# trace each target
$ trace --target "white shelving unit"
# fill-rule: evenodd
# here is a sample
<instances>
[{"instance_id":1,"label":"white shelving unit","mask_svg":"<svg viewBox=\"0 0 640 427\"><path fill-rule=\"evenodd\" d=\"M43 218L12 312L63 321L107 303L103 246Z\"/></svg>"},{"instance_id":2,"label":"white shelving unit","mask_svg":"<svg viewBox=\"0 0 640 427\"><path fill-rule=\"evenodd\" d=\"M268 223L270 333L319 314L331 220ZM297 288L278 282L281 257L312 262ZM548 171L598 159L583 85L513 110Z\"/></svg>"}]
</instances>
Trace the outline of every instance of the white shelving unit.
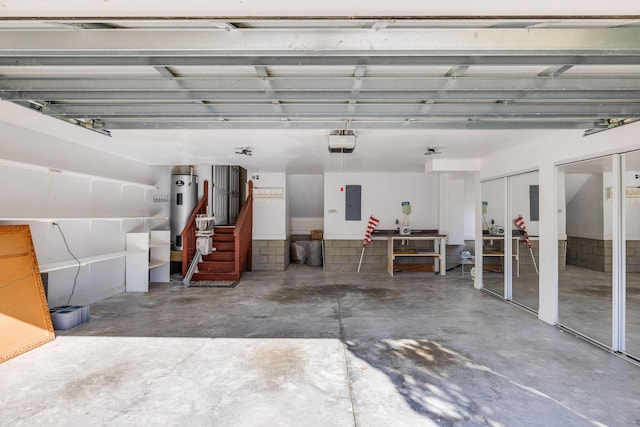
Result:
<instances>
[{"instance_id":1,"label":"white shelving unit","mask_svg":"<svg viewBox=\"0 0 640 427\"><path fill-rule=\"evenodd\" d=\"M94 263L124 257L127 255L126 251L120 251L122 252L117 252L87 257L78 258L78 262L74 259L51 263L43 264L39 266L40 273L46 273L63 269L77 267L79 262L81 267Z\"/></svg>"},{"instance_id":2,"label":"white shelving unit","mask_svg":"<svg viewBox=\"0 0 640 427\"><path fill-rule=\"evenodd\" d=\"M89 179L91 181L109 182L122 185L139 187L147 189L156 189L160 188L156 185L132 181L119 179L96 175L79 172L68 170L64 170L36 164L3 159L0 159L0 165L11 167L40 171L49 173L51 175L61 175L72 176Z\"/></svg>"},{"instance_id":3,"label":"white shelving unit","mask_svg":"<svg viewBox=\"0 0 640 427\"><path fill-rule=\"evenodd\" d=\"M149 232L135 232L127 233L126 240L126 292L148 292L149 281L154 282L168 283L170 274L170 230L152 230Z\"/></svg>"}]
</instances>

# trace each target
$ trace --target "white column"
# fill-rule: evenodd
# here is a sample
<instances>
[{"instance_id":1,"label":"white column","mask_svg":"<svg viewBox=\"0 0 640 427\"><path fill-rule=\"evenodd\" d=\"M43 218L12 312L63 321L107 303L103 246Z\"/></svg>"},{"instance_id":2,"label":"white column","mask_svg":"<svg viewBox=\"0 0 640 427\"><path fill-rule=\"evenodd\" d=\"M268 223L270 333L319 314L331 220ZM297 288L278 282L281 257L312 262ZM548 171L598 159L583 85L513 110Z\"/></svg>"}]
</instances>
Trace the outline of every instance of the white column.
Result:
<instances>
[{"instance_id":1,"label":"white column","mask_svg":"<svg viewBox=\"0 0 640 427\"><path fill-rule=\"evenodd\" d=\"M613 167L612 170L613 199L612 226L612 264L613 278L612 307L612 350L617 351L625 351L625 286L626 264L625 229L625 214L624 210L626 195L624 184L624 169L621 156L617 154L612 156Z\"/></svg>"},{"instance_id":2,"label":"white column","mask_svg":"<svg viewBox=\"0 0 640 427\"><path fill-rule=\"evenodd\" d=\"M449 218L448 214L449 202L449 173L438 173L439 197L439 202L438 206L439 210L438 221L438 226L439 234L444 235L448 234L449 228Z\"/></svg>"},{"instance_id":3,"label":"white column","mask_svg":"<svg viewBox=\"0 0 640 427\"><path fill-rule=\"evenodd\" d=\"M557 323L558 318L558 218L556 169L551 159L540 163L539 176L540 195L539 252L539 305L538 316L540 320L553 325Z\"/></svg>"}]
</instances>

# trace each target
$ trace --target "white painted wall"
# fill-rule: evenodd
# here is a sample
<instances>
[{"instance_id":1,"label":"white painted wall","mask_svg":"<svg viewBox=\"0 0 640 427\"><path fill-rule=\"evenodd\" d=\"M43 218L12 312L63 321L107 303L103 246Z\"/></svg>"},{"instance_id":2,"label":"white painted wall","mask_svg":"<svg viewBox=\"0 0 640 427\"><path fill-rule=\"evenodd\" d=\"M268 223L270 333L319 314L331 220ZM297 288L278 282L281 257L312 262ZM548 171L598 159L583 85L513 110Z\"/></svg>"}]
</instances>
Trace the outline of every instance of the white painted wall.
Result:
<instances>
[{"instance_id":1,"label":"white painted wall","mask_svg":"<svg viewBox=\"0 0 640 427\"><path fill-rule=\"evenodd\" d=\"M588 179L583 184L575 195L567 204L567 217L571 219L566 224L567 235L569 236L593 239L604 239L604 219L603 210L604 190L603 175L600 173L588 174ZM572 174L565 174L565 178L566 182L570 182L572 178ZM608 222L610 223L611 219L609 214Z\"/></svg>"},{"instance_id":2,"label":"white painted wall","mask_svg":"<svg viewBox=\"0 0 640 427\"><path fill-rule=\"evenodd\" d=\"M449 226L447 230L440 230L441 233L447 234L448 238L447 240L448 244L464 244L465 236L465 179L451 179L448 186L449 194L448 212L447 213Z\"/></svg>"},{"instance_id":3,"label":"white painted wall","mask_svg":"<svg viewBox=\"0 0 640 427\"><path fill-rule=\"evenodd\" d=\"M29 223L39 264L63 261L71 259L58 228L50 223L19 218L56 218L72 252L77 258L125 251L125 235L128 231L153 228L168 229L168 221L60 219L65 218L104 218L148 216L169 216L169 202L154 203L154 195L169 194L169 168L148 166L89 148L70 143L55 137L0 121L0 134L4 135L0 157L0 218L18 218L14 221L0 220L0 224ZM89 304L123 292L125 288L125 259L121 258L93 264L80 268L72 304ZM48 273L48 301L50 306L66 304L72 291L76 267ZM75 175L71 173L93 174L102 177L160 185L159 190L121 184ZM46 168L55 168L57 172L51 172Z\"/></svg>"},{"instance_id":4,"label":"white painted wall","mask_svg":"<svg viewBox=\"0 0 640 427\"><path fill-rule=\"evenodd\" d=\"M567 207L567 213L571 219L566 226L570 236L598 239L612 239L613 219L613 199L608 195L613 185L611 172L599 173L573 173L563 174L569 196ZM627 221L625 228L627 239L636 240L640 239L640 222L634 220L640 217L640 198L626 197L624 203ZM638 188L640 184L640 178L636 178L639 172L633 171L624 172L623 184L625 188Z\"/></svg>"},{"instance_id":5,"label":"white painted wall","mask_svg":"<svg viewBox=\"0 0 640 427\"><path fill-rule=\"evenodd\" d=\"M254 189L259 188L278 188L282 189L282 198L259 198L254 195L253 216L253 240L286 240L288 233L288 227L287 206L286 173L265 173L254 171L248 171L248 176L259 176L259 178L253 179Z\"/></svg>"},{"instance_id":6,"label":"white painted wall","mask_svg":"<svg viewBox=\"0 0 640 427\"><path fill-rule=\"evenodd\" d=\"M413 212L409 215L410 225L413 229L438 229L438 174L411 173L326 173L324 184L325 195L324 200L325 217L324 224L324 239L363 239L367 221L371 214L381 220L378 229L396 229L395 219L399 219L402 223L403 217L401 201L410 201ZM362 185L362 221L345 221L345 193L341 190L347 185Z\"/></svg>"},{"instance_id":7,"label":"white painted wall","mask_svg":"<svg viewBox=\"0 0 640 427\"><path fill-rule=\"evenodd\" d=\"M534 185L538 185L538 172L534 171L528 173L520 174L509 178L510 182L511 210L511 215L508 220L511 224L512 230L519 230L515 223L515 219L518 215L522 215L527 231L530 236L538 236L539 230L539 221L531 221L530 190L530 186Z\"/></svg>"},{"instance_id":8,"label":"white painted wall","mask_svg":"<svg viewBox=\"0 0 640 427\"><path fill-rule=\"evenodd\" d=\"M466 240L475 240L475 206L474 191L475 185L474 178L474 174L457 173L439 173L439 233L447 235L447 244L456 245L464 244Z\"/></svg>"},{"instance_id":9,"label":"white painted wall","mask_svg":"<svg viewBox=\"0 0 640 427\"><path fill-rule=\"evenodd\" d=\"M204 181L207 180L209 187L209 191L207 195L208 199L208 204L214 212L213 206L212 193L211 189L213 182L213 176L212 178L213 171L211 165L194 165L194 174L198 176L198 195L197 199L198 201L203 197L204 193Z\"/></svg>"},{"instance_id":10,"label":"white painted wall","mask_svg":"<svg viewBox=\"0 0 640 427\"><path fill-rule=\"evenodd\" d=\"M467 174L464 179L464 190L465 194L464 201L464 240L475 240L476 221L475 204L476 197L475 192L475 174Z\"/></svg>"},{"instance_id":11,"label":"white painted wall","mask_svg":"<svg viewBox=\"0 0 640 427\"><path fill-rule=\"evenodd\" d=\"M291 234L308 234L313 230L322 230L324 225L324 175L320 174L289 174L287 177L287 191L290 209L291 224Z\"/></svg>"},{"instance_id":12,"label":"white painted wall","mask_svg":"<svg viewBox=\"0 0 640 427\"><path fill-rule=\"evenodd\" d=\"M487 201L486 209L486 213L483 214L483 230L487 230L492 226L492 222L496 225L505 227L506 230L507 225L505 222L505 200L506 182L505 177L482 182L481 186L482 192L481 196L483 203Z\"/></svg>"},{"instance_id":13,"label":"white painted wall","mask_svg":"<svg viewBox=\"0 0 640 427\"><path fill-rule=\"evenodd\" d=\"M640 198L627 197L625 201L626 216L625 233L627 239L632 240L640 240ZM640 188L640 171L630 171L624 173L624 183L626 188Z\"/></svg>"}]
</instances>

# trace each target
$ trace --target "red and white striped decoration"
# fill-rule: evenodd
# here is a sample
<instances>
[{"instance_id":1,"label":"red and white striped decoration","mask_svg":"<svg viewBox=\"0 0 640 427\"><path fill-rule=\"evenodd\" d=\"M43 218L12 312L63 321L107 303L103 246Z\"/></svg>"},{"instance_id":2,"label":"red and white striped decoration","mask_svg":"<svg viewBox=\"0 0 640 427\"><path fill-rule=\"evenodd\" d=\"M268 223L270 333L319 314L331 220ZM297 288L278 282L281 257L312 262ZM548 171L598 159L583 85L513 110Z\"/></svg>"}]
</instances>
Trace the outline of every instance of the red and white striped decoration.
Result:
<instances>
[{"instance_id":1,"label":"red and white striped decoration","mask_svg":"<svg viewBox=\"0 0 640 427\"><path fill-rule=\"evenodd\" d=\"M515 224L522 230L524 234L524 238L522 240L528 248L531 248L531 243L528 237L528 232L527 232L525 223L522 216L518 216L515 220Z\"/></svg>"},{"instance_id":2,"label":"red and white striped decoration","mask_svg":"<svg viewBox=\"0 0 640 427\"><path fill-rule=\"evenodd\" d=\"M372 233L379 223L379 219L376 218L371 215L368 222L363 243L363 249L368 244L372 242L372 241L371 237Z\"/></svg>"}]
</instances>

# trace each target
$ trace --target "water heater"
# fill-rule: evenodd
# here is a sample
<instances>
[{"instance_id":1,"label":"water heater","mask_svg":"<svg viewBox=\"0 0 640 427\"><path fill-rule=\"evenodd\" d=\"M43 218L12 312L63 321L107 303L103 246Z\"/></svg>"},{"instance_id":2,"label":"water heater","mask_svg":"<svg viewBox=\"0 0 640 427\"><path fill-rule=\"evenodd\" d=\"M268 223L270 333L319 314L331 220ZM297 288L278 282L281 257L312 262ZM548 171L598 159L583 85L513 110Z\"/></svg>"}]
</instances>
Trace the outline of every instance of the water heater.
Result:
<instances>
[{"instance_id":1,"label":"water heater","mask_svg":"<svg viewBox=\"0 0 640 427\"><path fill-rule=\"evenodd\" d=\"M181 233L194 209L197 204L197 175L183 174L173 174L171 185L171 200L170 223L172 250L180 251L183 249L183 245Z\"/></svg>"}]
</instances>

